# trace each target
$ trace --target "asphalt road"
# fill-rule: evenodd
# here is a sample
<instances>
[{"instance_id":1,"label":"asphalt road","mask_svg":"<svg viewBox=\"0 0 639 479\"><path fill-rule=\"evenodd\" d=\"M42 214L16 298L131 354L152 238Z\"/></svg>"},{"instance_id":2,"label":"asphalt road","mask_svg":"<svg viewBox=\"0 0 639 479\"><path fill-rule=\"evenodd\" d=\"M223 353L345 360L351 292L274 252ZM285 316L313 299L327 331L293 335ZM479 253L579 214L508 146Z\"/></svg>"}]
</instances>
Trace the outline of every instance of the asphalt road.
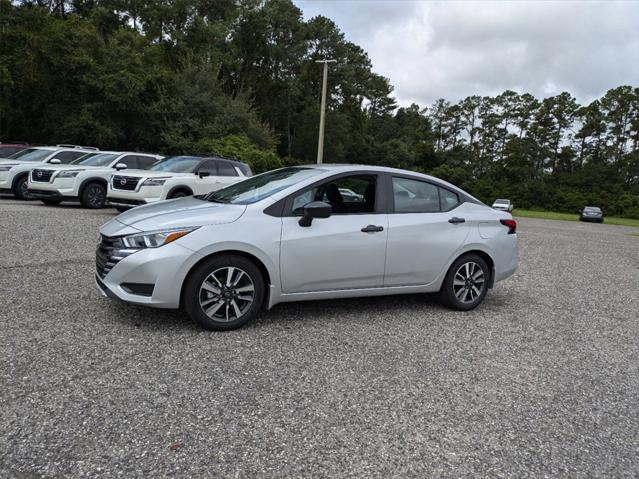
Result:
<instances>
[{"instance_id":1,"label":"asphalt road","mask_svg":"<svg viewBox=\"0 0 639 479\"><path fill-rule=\"evenodd\" d=\"M109 210L93 211L0 199L0 477L418 477L449 476L524 477L637 476L639 472L639 242L638 230L606 225L520 219L521 265L516 275L495 287L480 308L467 314L445 310L429 296L406 296L279 305L243 330L227 333L204 332L179 314L130 306L100 297L93 284L95 246L98 226L114 216Z\"/></svg>"}]
</instances>

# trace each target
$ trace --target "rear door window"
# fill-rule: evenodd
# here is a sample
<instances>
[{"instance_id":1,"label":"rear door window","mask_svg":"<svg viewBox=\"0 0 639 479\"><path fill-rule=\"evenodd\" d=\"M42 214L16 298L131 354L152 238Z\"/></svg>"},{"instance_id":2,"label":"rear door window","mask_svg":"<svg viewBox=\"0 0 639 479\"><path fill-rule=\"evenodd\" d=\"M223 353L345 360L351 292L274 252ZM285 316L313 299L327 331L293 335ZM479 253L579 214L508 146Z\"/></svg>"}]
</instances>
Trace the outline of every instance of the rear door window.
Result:
<instances>
[{"instance_id":1,"label":"rear door window","mask_svg":"<svg viewBox=\"0 0 639 479\"><path fill-rule=\"evenodd\" d=\"M61 151L54 155L52 159L58 159L63 164L68 164L77 159L87 154L86 152L76 151Z\"/></svg>"}]
</instances>

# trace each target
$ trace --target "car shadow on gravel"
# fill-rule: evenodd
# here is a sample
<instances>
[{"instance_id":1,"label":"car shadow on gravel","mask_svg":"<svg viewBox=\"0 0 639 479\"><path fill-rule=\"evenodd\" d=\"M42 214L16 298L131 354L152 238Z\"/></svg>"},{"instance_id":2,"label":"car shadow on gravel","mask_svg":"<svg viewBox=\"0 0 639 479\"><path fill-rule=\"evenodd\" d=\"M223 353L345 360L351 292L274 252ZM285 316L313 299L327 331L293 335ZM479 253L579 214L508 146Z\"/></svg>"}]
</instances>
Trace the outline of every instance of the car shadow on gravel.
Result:
<instances>
[{"instance_id":1,"label":"car shadow on gravel","mask_svg":"<svg viewBox=\"0 0 639 479\"><path fill-rule=\"evenodd\" d=\"M465 312L451 310L439 303L436 293L428 294L416 294L355 298L335 299L281 303L268 310L263 310L258 317L242 328L287 327L312 322L354 321L359 322L387 318L407 317L427 313L435 315L471 315L486 309L501 310L509 304L510 296L504 291L492 291L483 304L473 311ZM108 303L106 315L110 320L132 328L138 328L150 331L203 331L198 325L191 321L186 312L182 310L169 310L133 305L111 299Z\"/></svg>"}]
</instances>

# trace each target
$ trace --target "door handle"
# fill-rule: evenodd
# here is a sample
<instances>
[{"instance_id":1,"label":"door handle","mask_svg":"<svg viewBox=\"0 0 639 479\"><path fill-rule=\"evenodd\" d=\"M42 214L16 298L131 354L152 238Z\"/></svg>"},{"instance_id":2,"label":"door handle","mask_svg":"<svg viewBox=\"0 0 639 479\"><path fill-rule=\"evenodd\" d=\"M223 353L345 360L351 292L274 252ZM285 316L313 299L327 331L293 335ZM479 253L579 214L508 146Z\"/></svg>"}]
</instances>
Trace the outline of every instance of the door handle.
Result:
<instances>
[{"instance_id":1,"label":"door handle","mask_svg":"<svg viewBox=\"0 0 639 479\"><path fill-rule=\"evenodd\" d=\"M379 232L383 231L384 228L381 226L371 225L369 225L361 229L362 232L369 233Z\"/></svg>"},{"instance_id":2,"label":"door handle","mask_svg":"<svg viewBox=\"0 0 639 479\"><path fill-rule=\"evenodd\" d=\"M465 218L453 217L448 220L449 223L456 224L464 223L465 222Z\"/></svg>"}]
</instances>

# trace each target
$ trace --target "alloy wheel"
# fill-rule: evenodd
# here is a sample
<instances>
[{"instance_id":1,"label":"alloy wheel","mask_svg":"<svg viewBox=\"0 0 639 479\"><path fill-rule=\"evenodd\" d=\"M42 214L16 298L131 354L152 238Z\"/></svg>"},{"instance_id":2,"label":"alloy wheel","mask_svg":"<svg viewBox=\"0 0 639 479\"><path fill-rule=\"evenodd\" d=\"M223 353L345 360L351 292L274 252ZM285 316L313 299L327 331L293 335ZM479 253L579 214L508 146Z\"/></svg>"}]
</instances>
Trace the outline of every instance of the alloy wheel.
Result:
<instances>
[{"instance_id":1,"label":"alloy wheel","mask_svg":"<svg viewBox=\"0 0 639 479\"><path fill-rule=\"evenodd\" d=\"M200 288L199 295L199 305L208 317L216 321L228 322L236 320L245 314L250 308L255 296L255 286L250 276L240 268L234 267L224 267L214 271L205 278Z\"/></svg>"},{"instance_id":2,"label":"alloy wheel","mask_svg":"<svg viewBox=\"0 0 639 479\"><path fill-rule=\"evenodd\" d=\"M482 293L485 286L485 275L480 265L472 261L470 261L461 265L456 272L453 279L453 290L457 299L463 303L473 303Z\"/></svg>"},{"instance_id":3,"label":"alloy wheel","mask_svg":"<svg viewBox=\"0 0 639 479\"><path fill-rule=\"evenodd\" d=\"M104 200L104 196L102 188L97 185L93 185L95 186L91 186L88 192L88 199L90 204L95 207L103 205Z\"/></svg>"}]
</instances>

